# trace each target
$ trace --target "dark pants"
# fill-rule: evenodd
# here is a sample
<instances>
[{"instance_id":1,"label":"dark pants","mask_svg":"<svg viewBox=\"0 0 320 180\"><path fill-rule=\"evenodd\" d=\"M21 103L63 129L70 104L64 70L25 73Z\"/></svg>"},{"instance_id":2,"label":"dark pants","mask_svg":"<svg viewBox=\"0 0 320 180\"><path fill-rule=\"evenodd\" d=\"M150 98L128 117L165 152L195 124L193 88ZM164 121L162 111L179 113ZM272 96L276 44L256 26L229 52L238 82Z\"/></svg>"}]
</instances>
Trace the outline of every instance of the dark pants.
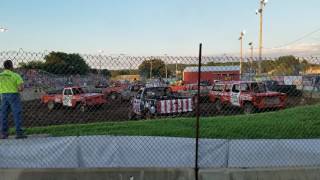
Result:
<instances>
[{"instance_id":1,"label":"dark pants","mask_svg":"<svg viewBox=\"0 0 320 180\"><path fill-rule=\"evenodd\" d=\"M13 114L16 130L16 135L21 135L23 134L22 125L22 109L20 97L19 93L9 93L5 94L2 94L1 111L0 117L1 127L1 133L4 135L8 135L9 131L8 120L8 115L11 108L11 110Z\"/></svg>"}]
</instances>

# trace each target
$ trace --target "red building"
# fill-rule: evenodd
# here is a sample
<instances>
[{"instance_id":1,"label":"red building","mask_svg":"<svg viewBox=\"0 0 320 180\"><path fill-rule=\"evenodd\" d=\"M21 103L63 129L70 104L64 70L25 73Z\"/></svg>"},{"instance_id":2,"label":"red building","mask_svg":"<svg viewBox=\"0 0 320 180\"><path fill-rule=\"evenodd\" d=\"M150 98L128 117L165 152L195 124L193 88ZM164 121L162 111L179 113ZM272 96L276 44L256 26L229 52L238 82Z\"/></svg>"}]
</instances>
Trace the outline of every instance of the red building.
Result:
<instances>
[{"instance_id":1,"label":"red building","mask_svg":"<svg viewBox=\"0 0 320 180\"><path fill-rule=\"evenodd\" d=\"M236 81L240 80L240 67L238 66L203 66L201 69L201 81L205 81L214 82L214 80L229 81ZM198 79L198 67L186 67L183 72L183 81L187 84L197 83Z\"/></svg>"}]
</instances>

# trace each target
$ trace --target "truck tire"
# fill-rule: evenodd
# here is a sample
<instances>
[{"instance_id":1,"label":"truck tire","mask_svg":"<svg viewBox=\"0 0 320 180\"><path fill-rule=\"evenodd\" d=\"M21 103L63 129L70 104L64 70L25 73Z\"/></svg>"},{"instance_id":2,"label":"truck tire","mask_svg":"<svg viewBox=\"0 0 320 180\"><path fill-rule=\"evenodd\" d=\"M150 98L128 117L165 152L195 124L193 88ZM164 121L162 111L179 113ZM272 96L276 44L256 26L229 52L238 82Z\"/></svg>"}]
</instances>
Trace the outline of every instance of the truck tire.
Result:
<instances>
[{"instance_id":1,"label":"truck tire","mask_svg":"<svg viewBox=\"0 0 320 180\"><path fill-rule=\"evenodd\" d=\"M128 115L129 120L132 120L136 119L136 115L132 110L130 107Z\"/></svg>"},{"instance_id":2,"label":"truck tire","mask_svg":"<svg viewBox=\"0 0 320 180\"><path fill-rule=\"evenodd\" d=\"M109 97L110 100L115 101L119 99L119 94L114 92L110 94Z\"/></svg>"},{"instance_id":3,"label":"truck tire","mask_svg":"<svg viewBox=\"0 0 320 180\"><path fill-rule=\"evenodd\" d=\"M47 105L47 106L49 110L53 110L55 107L55 103L53 101L49 101Z\"/></svg>"},{"instance_id":4,"label":"truck tire","mask_svg":"<svg viewBox=\"0 0 320 180\"><path fill-rule=\"evenodd\" d=\"M217 111L220 112L223 110L223 106L220 100L218 99L214 102L214 106Z\"/></svg>"},{"instance_id":5,"label":"truck tire","mask_svg":"<svg viewBox=\"0 0 320 180\"><path fill-rule=\"evenodd\" d=\"M255 112L255 108L252 103L248 102L247 101L244 105L244 106L243 110L244 114L253 114Z\"/></svg>"},{"instance_id":6,"label":"truck tire","mask_svg":"<svg viewBox=\"0 0 320 180\"><path fill-rule=\"evenodd\" d=\"M153 119L157 116L154 114L153 114L149 111L147 111L144 116L145 118L146 119L150 119L148 120Z\"/></svg>"},{"instance_id":7,"label":"truck tire","mask_svg":"<svg viewBox=\"0 0 320 180\"><path fill-rule=\"evenodd\" d=\"M78 103L76 107L76 109L77 109L81 112L85 112L87 108L84 104L80 103Z\"/></svg>"}]
</instances>

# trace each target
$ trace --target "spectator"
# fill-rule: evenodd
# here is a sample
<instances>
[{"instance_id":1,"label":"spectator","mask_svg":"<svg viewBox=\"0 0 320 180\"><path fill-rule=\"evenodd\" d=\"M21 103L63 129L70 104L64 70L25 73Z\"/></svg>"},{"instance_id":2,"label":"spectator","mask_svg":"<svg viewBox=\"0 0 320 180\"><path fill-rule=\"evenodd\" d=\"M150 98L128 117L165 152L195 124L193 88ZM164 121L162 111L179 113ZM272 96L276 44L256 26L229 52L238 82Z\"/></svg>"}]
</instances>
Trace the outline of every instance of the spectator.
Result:
<instances>
[{"instance_id":1,"label":"spectator","mask_svg":"<svg viewBox=\"0 0 320 180\"><path fill-rule=\"evenodd\" d=\"M16 133L16 139L20 139L27 138L27 136L23 134L22 125L22 112L21 101L19 92L23 92L23 80L20 75L14 72L13 71L13 64L11 60L6 60L4 63L4 70L0 75L0 93L2 97L1 108L0 120L1 126L1 134L0 138L3 139L7 139L9 135L8 116L10 108L13 114L14 119L15 123Z\"/></svg>"}]
</instances>

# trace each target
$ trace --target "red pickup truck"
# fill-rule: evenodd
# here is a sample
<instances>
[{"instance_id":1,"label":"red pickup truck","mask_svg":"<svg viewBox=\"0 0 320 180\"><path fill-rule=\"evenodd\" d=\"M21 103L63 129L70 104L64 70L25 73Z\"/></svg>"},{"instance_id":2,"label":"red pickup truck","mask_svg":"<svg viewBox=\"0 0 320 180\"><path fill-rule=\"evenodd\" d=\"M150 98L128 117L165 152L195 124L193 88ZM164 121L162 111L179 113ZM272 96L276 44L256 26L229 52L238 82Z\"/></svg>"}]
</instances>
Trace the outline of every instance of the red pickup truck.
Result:
<instances>
[{"instance_id":1,"label":"red pickup truck","mask_svg":"<svg viewBox=\"0 0 320 180\"><path fill-rule=\"evenodd\" d=\"M197 96L198 90L198 85L196 84L184 84L186 85L178 86L171 86L172 92L176 92L182 94L180 95L184 95L193 97ZM208 101L208 98L209 92L212 86L207 85L203 84L200 84L200 100L205 101L203 102Z\"/></svg>"},{"instance_id":2,"label":"red pickup truck","mask_svg":"<svg viewBox=\"0 0 320 180\"><path fill-rule=\"evenodd\" d=\"M62 91L62 93L46 94L41 97L41 102L47 105L48 109L51 110L55 108L56 106L60 105L75 108L79 108L83 113L86 109L86 107L91 106L101 106L106 103L106 101L103 94L99 93L85 93L81 87L65 87Z\"/></svg>"},{"instance_id":3,"label":"red pickup truck","mask_svg":"<svg viewBox=\"0 0 320 180\"><path fill-rule=\"evenodd\" d=\"M118 100L121 98L121 92L125 90L128 86L128 84L115 84L111 86L103 89L102 91L102 95L103 93L105 98L113 101Z\"/></svg>"},{"instance_id":4,"label":"red pickup truck","mask_svg":"<svg viewBox=\"0 0 320 180\"><path fill-rule=\"evenodd\" d=\"M247 114L253 113L257 110L270 109L278 108L276 109L281 109L285 108L286 104L287 95L283 93L275 92L271 92L267 91L265 85L262 83L247 81L238 81L234 82L219 82L215 84L209 94L210 101L214 104L216 110L221 111L224 107L229 106L233 106L240 107L246 115Z\"/></svg>"}]
</instances>

